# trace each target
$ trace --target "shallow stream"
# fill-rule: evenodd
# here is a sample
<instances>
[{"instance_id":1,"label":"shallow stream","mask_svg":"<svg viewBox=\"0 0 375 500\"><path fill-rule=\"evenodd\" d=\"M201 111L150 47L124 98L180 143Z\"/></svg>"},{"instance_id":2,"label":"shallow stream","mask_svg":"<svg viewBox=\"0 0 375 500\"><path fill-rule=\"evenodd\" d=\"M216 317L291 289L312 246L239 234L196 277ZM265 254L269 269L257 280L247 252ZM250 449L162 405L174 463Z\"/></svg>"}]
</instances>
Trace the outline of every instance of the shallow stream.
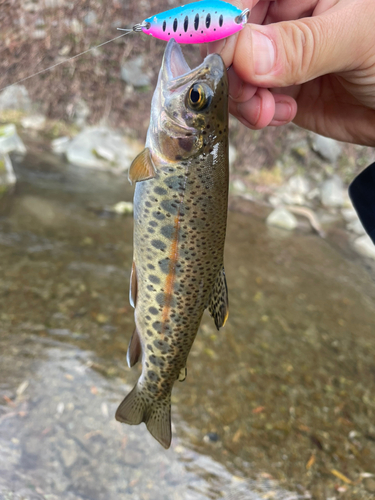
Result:
<instances>
[{"instance_id":1,"label":"shallow stream","mask_svg":"<svg viewBox=\"0 0 375 500\"><path fill-rule=\"evenodd\" d=\"M36 151L15 164L18 183L14 194L1 201L0 224L0 499L128 500L152 500L369 499L375 497L375 336L375 284L362 264L349 259L316 235L294 234L266 227L260 219L234 212L229 214L225 260L230 302L230 316L226 326L218 333L209 315L205 316L188 361L187 380L174 386L172 415L174 439L170 450L165 451L142 426L132 427L115 422L114 412L139 375L138 367L130 371L126 364L126 350L133 328L133 312L128 302L128 281L132 257L132 217L111 215L104 207L132 198L132 190L125 178L117 178L105 173L69 167L50 155Z\"/></svg>"}]
</instances>

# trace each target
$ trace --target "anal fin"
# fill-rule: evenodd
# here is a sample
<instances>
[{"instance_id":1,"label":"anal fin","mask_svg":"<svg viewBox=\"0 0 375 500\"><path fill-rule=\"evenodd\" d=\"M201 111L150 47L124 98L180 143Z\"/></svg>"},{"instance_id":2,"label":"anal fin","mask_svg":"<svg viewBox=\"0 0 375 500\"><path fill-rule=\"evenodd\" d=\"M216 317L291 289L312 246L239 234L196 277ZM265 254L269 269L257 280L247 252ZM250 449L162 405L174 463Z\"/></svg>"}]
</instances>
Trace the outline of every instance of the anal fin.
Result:
<instances>
[{"instance_id":1,"label":"anal fin","mask_svg":"<svg viewBox=\"0 0 375 500\"><path fill-rule=\"evenodd\" d=\"M179 373L178 380L178 381L182 382L185 381L185 380L187 376L187 368L186 366L182 368Z\"/></svg>"},{"instance_id":2,"label":"anal fin","mask_svg":"<svg viewBox=\"0 0 375 500\"><path fill-rule=\"evenodd\" d=\"M142 354L142 347L139 334L137 328L135 328L130 341L128 348L127 355L127 359L128 365L130 368L134 366L139 360Z\"/></svg>"},{"instance_id":3,"label":"anal fin","mask_svg":"<svg viewBox=\"0 0 375 500\"><path fill-rule=\"evenodd\" d=\"M229 314L228 305L228 292L224 268L219 271L212 289L208 305L209 311L214 320L217 329L225 325Z\"/></svg>"},{"instance_id":4,"label":"anal fin","mask_svg":"<svg viewBox=\"0 0 375 500\"><path fill-rule=\"evenodd\" d=\"M130 167L128 176L130 183L137 182L147 180L155 177L155 168L152 160L151 155L149 148L145 148L133 161Z\"/></svg>"}]
</instances>

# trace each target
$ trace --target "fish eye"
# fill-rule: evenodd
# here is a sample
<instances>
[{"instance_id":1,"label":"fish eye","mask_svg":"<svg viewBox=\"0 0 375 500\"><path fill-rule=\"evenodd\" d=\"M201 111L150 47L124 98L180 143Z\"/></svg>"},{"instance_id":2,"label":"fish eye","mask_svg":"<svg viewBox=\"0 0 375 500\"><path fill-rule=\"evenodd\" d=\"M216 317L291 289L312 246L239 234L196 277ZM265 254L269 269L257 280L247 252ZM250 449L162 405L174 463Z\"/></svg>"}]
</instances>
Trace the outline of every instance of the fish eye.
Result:
<instances>
[{"instance_id":1,"label":"fish eye","mask_svg":"<svg viewBox=\"0 0 375 500\"><path fill-rule=\"evenodd\" d=\"M212 93L211 89L206 84L196 83L189 89L187 97L187 103L188 107L194 111L200 111L208 107L211 102L212 98Z\"/></svg>"}]
</instances>

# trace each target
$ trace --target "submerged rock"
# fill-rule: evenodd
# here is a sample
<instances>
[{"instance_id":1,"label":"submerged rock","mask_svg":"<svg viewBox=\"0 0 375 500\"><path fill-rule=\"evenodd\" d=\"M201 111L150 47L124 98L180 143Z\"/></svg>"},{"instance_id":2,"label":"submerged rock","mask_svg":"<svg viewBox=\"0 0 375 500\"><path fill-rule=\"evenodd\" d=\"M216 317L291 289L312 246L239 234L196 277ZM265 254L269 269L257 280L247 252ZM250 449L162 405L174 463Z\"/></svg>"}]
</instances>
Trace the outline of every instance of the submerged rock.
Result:
<instances>
[{"instance_id":1,"label":"submerged rock","mask_svg":"<svg viewBox=\"0 0 375 500\"><path fill-rule=\"evenodd\" d=\"M335 163L339 157L342 151L342 147L340 143L333 139L316 134L314 134L312 141L312 149L324 159L332 163Z\"/></svg>"},{"instance_id":2,"label":"submerged rock","mask_svg":"<svg viewBox=\"0 0 375 500\"><path fill-rule=\"evenodd\" d=\"M278 208L272 212L267 218L266 222L268 226L273 226L292 231L297 227L298 223L296 218L294 215L284 208Z\"/></svg>"},{"instance_id":3,"label":"submerged rock","mask_svg":"<svg viewBox=\"0 0 375 500\"><path fill-rule=\"evenodd\" d=\"M85 129L70 142L66 150L66 155L69 162L78 166L108 170L112 170L120 172L128 169L132 161L138 153L142 150L143 146L138 142L122 136L113 130L103 127L95 127Z\"/></svg>"},{"instance_id":4,"label":"submerged rock","mask_svg":"<svg viewBox=\"0 0 375 500\"><path fill-rule=\"evenodd\" d=\"M326 180L323 184L321 188L321 201L324 206L329 207L341 207L345 205L344 188L342 180L338 176L334 175L331 179Z\"/></svg>"},{"instance_id":5,"label":"submerged rock","mask_svg":"<svg viewBox=\"0 0 375 500\"><path fill-rule=\"evenodd\" d=\"M133 203L129 202L121 201L114 205L115 206L110 207L110 211L122 215L132 214L134 209Z\"/></svg>"},{"instance_id":6,"label":"submerged rock","mask_svg":"<svg viewBox=\"0 0 375 500\"><path fill-rule=\"evenodd\" d=\"M14 124L9 124L0 127L0 154L7 154L13 152L21 154L26 154L26 148L23 142L19 136L18 136L16 128Z\"/></svg>"}]
</instances>

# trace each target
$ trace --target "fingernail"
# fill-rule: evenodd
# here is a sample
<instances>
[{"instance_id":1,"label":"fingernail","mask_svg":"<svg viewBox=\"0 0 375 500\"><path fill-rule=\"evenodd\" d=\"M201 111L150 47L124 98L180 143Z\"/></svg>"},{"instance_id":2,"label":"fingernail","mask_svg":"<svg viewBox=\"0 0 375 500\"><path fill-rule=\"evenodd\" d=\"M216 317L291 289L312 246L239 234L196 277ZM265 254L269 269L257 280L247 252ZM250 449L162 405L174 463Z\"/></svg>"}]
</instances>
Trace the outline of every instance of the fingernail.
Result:
<instances>
[{"instance_id":1,"label":"fingernail","mask_svg":"<svg viewBox=\"0 0 375 500\"><path fill-rule=\"evenodd\" d=\"M256 75L265 75L269 73L274 66L275 58L275 51L273 43L270 38L258 31L252 28L252 42L253 46L254 68Z\"/></svg>"},{"instance_id":2,"label":"fingernail","mask_svg":"<svg viewBox=\"0 0 375 500\"><path fill-rule=\"evenodd\" d=\"M289 121L291 114L292 110L290 104L286 102L277 102L275 108L275 112L273 120L280 121L280 122Z\"/></svg>"}]
</instances>

